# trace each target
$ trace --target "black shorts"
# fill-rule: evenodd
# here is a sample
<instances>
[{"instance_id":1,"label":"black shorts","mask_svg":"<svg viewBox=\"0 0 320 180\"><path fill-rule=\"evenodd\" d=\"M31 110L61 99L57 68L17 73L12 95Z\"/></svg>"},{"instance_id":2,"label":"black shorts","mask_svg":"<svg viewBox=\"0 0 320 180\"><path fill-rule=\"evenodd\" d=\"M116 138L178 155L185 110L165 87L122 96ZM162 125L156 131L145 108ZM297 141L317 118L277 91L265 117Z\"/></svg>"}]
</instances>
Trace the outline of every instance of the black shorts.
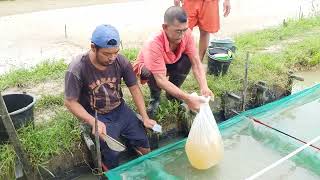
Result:
<instances>
[{"instance_id":1,"label":"black shorts","mask_svg":"<svg viewBox=\"0 0 320 180\"><path fill-rule=\"evenodd\" d=\"M106 124L106 131L108 135L117 140L119 140L120 136L121 136L127 139L130 145L135 147L150 148L149 144L143 124L137 117L135 113L123 102L119 106L110 112L106 114L98 114L98 119L102 122ZM105 142L101 141L101 146L102 160L105 165L110 169L114 168L114 167L118 166L118 158L119 152L114 151L110 149Z\"/></svg>"}]
</instances>

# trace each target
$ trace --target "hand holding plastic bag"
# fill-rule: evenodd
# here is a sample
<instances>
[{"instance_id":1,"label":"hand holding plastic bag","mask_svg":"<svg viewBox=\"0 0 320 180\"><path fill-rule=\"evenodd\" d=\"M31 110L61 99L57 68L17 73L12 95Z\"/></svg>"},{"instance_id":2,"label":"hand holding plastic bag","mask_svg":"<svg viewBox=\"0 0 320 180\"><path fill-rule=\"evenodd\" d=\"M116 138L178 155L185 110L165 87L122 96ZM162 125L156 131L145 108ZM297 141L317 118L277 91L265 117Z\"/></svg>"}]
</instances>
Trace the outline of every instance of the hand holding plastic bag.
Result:
<instances>
[{"instance_id":1,"label":"hand holding plastic bag","mask_svg":"<svg viewBox=\"0 0 320 180\"><path fill-rule=\"evenodd\" d=\"M190 131L187 140L185 148L188 158L192 166L198 169L207 169L217 164L222 159L224 151L222 139L217 125L209 105L209 101L210 97L207 97L205 103L201 104L199 113L196 116L194 120Z\"/></svg>"}]
</instances>

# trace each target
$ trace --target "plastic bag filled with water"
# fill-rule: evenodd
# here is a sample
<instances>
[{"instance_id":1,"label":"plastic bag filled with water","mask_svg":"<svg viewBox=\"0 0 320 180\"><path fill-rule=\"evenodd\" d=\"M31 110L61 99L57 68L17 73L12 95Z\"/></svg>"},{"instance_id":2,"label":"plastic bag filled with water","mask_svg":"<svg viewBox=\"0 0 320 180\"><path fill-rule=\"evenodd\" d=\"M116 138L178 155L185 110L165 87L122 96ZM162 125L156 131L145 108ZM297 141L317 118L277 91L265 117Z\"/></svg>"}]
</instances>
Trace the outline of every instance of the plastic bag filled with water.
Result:
<instances>
[{"instance_id":1,"label":"plastic bag filled with water","mask_svg":"<svg viewBox=\"0 0 320 180\"><path fill-rule=\"evenodd\" d=\"M207 169L219 163L223 157L224 150L221 135L214 117L210 108L209 103L210 98L201 97L205 99L205 103L201 104L199 113L196 116L194 120L186 142L185 148L188 159L191 164L194 168L201 169Z\"/></svg>"}]
</instances>

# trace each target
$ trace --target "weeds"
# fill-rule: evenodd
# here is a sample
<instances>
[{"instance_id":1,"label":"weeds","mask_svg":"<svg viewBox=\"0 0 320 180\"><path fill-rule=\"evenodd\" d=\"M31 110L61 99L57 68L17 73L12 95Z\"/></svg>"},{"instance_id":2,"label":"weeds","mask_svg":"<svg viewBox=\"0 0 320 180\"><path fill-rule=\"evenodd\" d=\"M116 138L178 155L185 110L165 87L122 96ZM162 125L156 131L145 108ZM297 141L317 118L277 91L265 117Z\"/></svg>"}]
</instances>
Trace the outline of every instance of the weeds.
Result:
<instances>
[{"instance_id":1,"label":"weeds","mask_svg":"<svg viewBox=\"0 0 320 180\"><path fill-rule=\"evenodd\" d=\"M47 108L53 106L63 106L64 104L64 94L59 94L61 95L44 95L39 99L36 101L36 108L38 109Z\"/></svg>"},{"instance_id":2,"label":"weeds","mask_svg":"<svg viewBox=\"0 0 320 180\"><path fill-rule=\"evenodd\" d=\"M123 55L132 63L135 61L139 52L139 49L137 48L134 48L130 49L123 49L121 52L122 56Z\"/></svg>"},{"instance_id":3,"label":"weeds","mask_svg":"<svg viewBox=\"0 0 320 180\"><path fill-rule=\"evenodd\" d=\"M53 117L47 124L42 124L38 126L34 127L31 125L18 130L18 133L22 144L26 151L29 156L30 160L34 166L45 165L52 157L64 153L72 153L80 142L80 134L79 121L70 113L66 111L61 111ZM0 176L7 177L14 169L14 165L15 155L13 150L11 146L7 145L1 145L0 148Z\"/></svg>"},{"instance_id":4,"label":"weeds","mask_svg":"<svg viewBox=\"0 0 320 180\"><path fill-rule=\"evenodd\" d=\"M5 145L0 145L0 179L5 179L9 178L10 179L14 179L15 163L16 156L12 146L7 144L3 144Z\"/></svg>"},{"instance_id":5,"label":"weeds","mask_svg":"<svg viewBox=\"0 0 320 180\"><path fill-rule=\"evenodd\" d=\"M40 64L30 69L21 69L13 70L10 72L6 74L0 76L0 89L1 91L7 89L7 88L16 86L17 87L22 87L28 84L35 83L33 84L38 83L46 80L62 78L67 67L63 60L59 60L61 61L47 61Z\"/></svg>"},{"instance_id":6,"label":"weeds","mask_svg":"<svg viewBox=\"0 0 320 180\"><path fill-rule=\"evenodd\" d=\"M247 33L238 35L235 39L236 44L237 48L243 50L252 52L260 49L269 45L270 44L284 40L296 35L303 35L305 32L315 30L313 29L318 29L320 25L320 16L315 16L313 17L307 18L303 18L299 20L296 20L290 19L286 21L286 25L284 26L277 27L263 30L256 32Z\"/></svg>"}]
</instances>

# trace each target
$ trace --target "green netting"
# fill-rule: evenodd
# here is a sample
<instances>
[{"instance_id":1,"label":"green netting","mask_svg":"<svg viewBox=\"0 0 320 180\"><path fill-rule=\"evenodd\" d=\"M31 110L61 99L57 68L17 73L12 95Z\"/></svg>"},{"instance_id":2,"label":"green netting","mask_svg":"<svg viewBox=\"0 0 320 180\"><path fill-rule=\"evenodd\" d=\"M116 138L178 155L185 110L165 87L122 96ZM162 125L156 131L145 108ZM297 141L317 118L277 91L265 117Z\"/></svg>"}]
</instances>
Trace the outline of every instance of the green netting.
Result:
<instances>
[{"instance_id":1,"label":"green netting","mask_svg":"<svg viewBox=\"0 0 320 180\"><path fill-rule=\"evenodd\" d=\"M180 141L166 146L156 150L144 156L138 158L109 171L105 175L110 179L190 179L243 179L248 177L276 161L303 145L303 144L293 139L258 124L254 123L243 116L252 116L274 127L297 137L305 141L309 141L313 138L320 135L320 122L317 114L320 108L320 84L315 86L261 107L247 111L224 122L219 125L224 143L225 153L224 158L221 163L207 170L197 170L191 167L186 155L184 148L186 138ZM285 163L269 172L265 179L309 179L320 179L320 155L319 151L313 148L309 147L298 154ZM320 142L314 145L320 147Z\"/></svg>"}]
</instances>

